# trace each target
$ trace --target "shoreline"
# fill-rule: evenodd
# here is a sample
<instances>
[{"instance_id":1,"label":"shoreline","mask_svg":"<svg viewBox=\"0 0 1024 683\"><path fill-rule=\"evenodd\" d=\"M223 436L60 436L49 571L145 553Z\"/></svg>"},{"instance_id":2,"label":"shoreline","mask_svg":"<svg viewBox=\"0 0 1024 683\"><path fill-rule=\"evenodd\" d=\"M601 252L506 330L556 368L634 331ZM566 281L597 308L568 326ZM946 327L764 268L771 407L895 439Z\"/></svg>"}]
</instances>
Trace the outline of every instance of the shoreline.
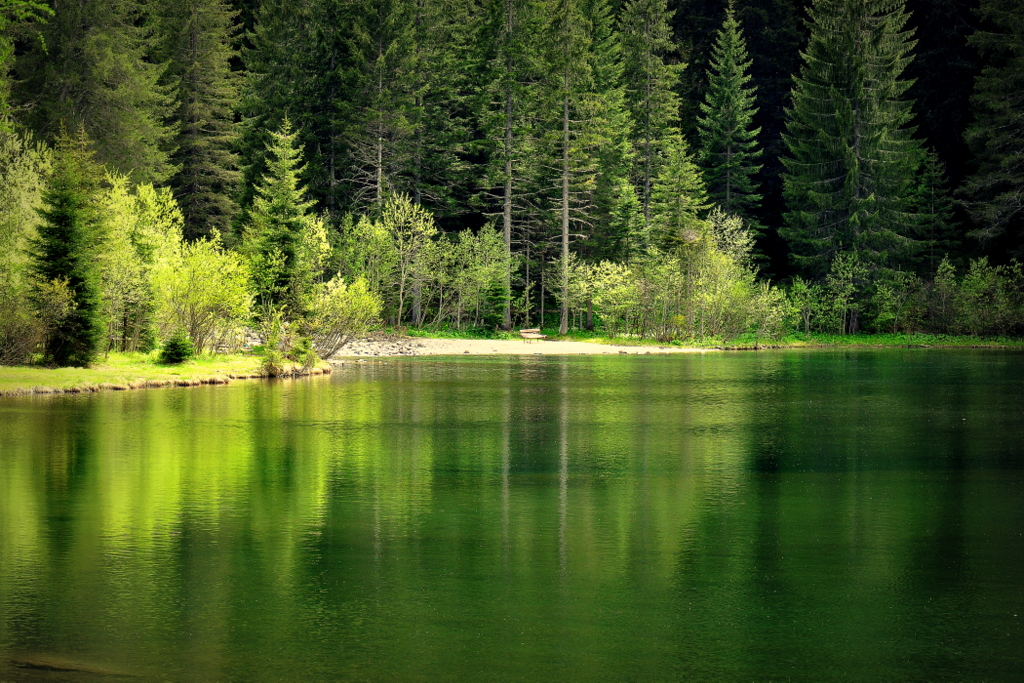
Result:
<instances>
[{"instance_id":1,"label":"shoreline","mask_svg":"<svg viewBox=\"0 0 1024 683\"><path fill-rule=\"evenodd\" d=\"M69 395L110 391L122 391L178 387L182 388L215 385L227 385L237 380L256 379L295 379L333 374L333 367L328 363L323 362L306 372L297 366L288 367L284 373L274 376L257 368L252 370L240 370L236 368L224 369L210 371L202 368L200 372L184 376L179 373L170 377L145 376L140 372L133 373L136 377L121 376L115 381L89 382L79 382L51 385L24 383L8 387L0 387L0 398L42 395ZM99 367L69 369L82 376L116 373L100 363ZM59 369L31 368L37 372L57 371ZM0 367L0 378L3 378L5 368ZM156 366L161 370L167 370L167 366ZM166 374L151 372L151 375Z\"/></svg>"},{"instance_id":2,"label":"shoreline","mask_svg":"<svg viewBox=\"0 0 1024 683\"><path fill-rule=\"evenodd\" d=\"M601 339L586 341L541 340L534 342L504 339L465 339L393 336L388 335L356 340L345 346L339 353L305 373L293 364L278 378L297 378L332 374L332 368L379 359L410 357L623 355L664 355L717 353L733 351L888 348L1024 350L1024 344L1006 343L964 339L965 344L944 340L907 338L904 343L883 343L881 339L874 343L866 337L861 344L841 340L801 340L796 343L770 342L756 346L751 344L727 345L715 347L688 347L653 344L610 344ZM272 378L269 374L260 370L258 357L240 355L207 357L178 366L160 366L138 354L113 354L110 358L89 368L0 367L0 398L37 395L60 395L171 387L187 387L228 384L235 380Z\"/></svg>"}]
</instances>

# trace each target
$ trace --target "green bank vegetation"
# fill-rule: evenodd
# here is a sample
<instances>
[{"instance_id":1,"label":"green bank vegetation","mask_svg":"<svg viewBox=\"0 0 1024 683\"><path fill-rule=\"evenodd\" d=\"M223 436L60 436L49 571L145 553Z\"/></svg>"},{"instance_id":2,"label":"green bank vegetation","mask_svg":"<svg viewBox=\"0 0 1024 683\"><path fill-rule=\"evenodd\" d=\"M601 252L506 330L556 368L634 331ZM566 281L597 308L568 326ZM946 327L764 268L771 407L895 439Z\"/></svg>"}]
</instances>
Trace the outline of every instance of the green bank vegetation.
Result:
<instances>
[{"instance_id":1,"label":"green bank vegetation","mask_svg":"<svg viewBox=\"0 0 1024 683\"><path fill-rule=\"evenodd\" d=\"M311 369L355 337L387 325L418 333L477 334L540 326L562 336L582 331L616 340L703 345L774 345L792 335L925 334L1000 337L1024 332L1024 283L1020 168L1019 102L1003 95L1020 91L1020 0L982 0L983 28L961 20L956 40L973 45L975 73L954 88L974 123L952 133L965 147L953 154L944 128L927 116L917 126L914 101L949 89L941 73L920 75L914 53L919 39L932 44L919 3L894 0L779 0L767 21L779 23L777 36L755 22L750 44L743 24L756 8L741 0L706 10L663 0L542 0L401 2L304 0L298 10L279 3L84 1L74 7L27 0L0 0L0 365L86 366L113 352L234 353L256 346L264 373L274 376L292 363ZM780 67L786 78L767 77L762 59Z\"/></svg>"}]
</instances>

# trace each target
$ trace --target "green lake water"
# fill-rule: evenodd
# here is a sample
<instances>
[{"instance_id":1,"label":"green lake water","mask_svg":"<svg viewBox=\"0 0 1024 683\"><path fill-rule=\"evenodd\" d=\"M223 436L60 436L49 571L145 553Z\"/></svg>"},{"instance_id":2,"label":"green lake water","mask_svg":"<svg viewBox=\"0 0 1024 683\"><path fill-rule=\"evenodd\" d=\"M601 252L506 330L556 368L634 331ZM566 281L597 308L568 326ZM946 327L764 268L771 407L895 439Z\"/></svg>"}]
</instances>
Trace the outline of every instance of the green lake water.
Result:
<instances>
[{"instance_id":1,"label":"green lake water","mask_svg":"<svg viewBox=\"0 0 1024 683\"><path fill-rule=\"evenodd\" d=\"M787 679L910 680L1020 680L1024 660L1024 353L990 351L900 350L815 351L629 357L413 358L349 365L328 378L191 388L0 400L0 680L149 680L556 680Z\"/></svg>"}]
</instances>

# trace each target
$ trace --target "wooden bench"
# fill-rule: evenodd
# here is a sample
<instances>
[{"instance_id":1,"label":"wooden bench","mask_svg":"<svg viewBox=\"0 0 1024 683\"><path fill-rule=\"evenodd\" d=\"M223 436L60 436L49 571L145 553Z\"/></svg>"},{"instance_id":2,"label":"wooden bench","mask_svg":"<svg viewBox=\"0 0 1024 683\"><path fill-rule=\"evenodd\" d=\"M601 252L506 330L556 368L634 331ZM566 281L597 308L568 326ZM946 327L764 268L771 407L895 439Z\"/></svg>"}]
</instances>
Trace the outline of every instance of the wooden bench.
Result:
<instances>
[{"instance_id":1,"label":"wooden bench","mask_svg":"<svg viewBox=\"0 0 1024 683\"><path fill-rule=\"evenodd\" d=\"M540 328L531 328L529 329L521 329L519 332L525 343L542 340L546 338L546 335L540 333Z\"/></svg>"}]
</instances>

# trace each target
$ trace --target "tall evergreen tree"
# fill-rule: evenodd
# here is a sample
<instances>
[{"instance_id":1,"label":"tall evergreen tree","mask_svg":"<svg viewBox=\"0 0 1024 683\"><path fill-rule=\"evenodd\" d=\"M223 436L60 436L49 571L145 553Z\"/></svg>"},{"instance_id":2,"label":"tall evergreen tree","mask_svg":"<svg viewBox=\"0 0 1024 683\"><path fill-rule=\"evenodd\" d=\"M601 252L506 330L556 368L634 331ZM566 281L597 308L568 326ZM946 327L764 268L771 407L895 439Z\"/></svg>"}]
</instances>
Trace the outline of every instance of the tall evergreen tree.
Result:
<instances>
[{"instance_id":1,"label":"tall evergreen tree","mask_svg":"<svg viewBox=\"0 0 1024 683\"><path fill-rule=\"evenodd\" d=\"M226 0L165 0L161 14L161 54L168 61L167 81L174 92L174 109L170 120L175 130L171 161L177 169L169 181L185 219L185 237L191 239L212 233L227 234L237 209L236 200L239 178L237 154L232 150L236 140L234 109L238 96L235 76L229 66L235 54L232 43L236 13L230 9Z\"/></svg>"},{"instance_id":2,"label":"tall evergreen tree","mask_svg":"<svg viewBox=\"0 0 1024 683\"><path fill-rule=\"evenodd\" d=\"M357 205L365 209L380 210L385 195L392 193L409 193L411 185L410 173L416 128L416 106L418 94L416 37L413 6L404 0L365 0L352 27L353 31L349 46L351 60L349 68L356 98L346 137L351 151L350 181L354 184Z\"/></svg>"},{"instance_id":3,"label":"tall evergreen tree","mask_svg":"<svg viewBox=\"0 0 1024 683\"><path fill-rule=\"evenodd\" d=\"M780 232L789 243L796 266L809 277L823 276L837 252L855 252L861 261L874 268L896 267L908 262L915 249L916 220L911 205L921 153L919 143L911 137L912 103L902 98L910 83L900 77L910 60L914 42L905 27L908 18L902 0L817 0L811 10L811 39L804 56L805 65L795 83L785 139L789 150L784 178L787 204L786 225Z\"/></svg>"},{"instance_id":4,"label":"tall evergreen tree","mask_svg":"<svg viewBox=\"0 0 1024 683\"><path fill-rule=\"evenodd\" d=\"M668 139L660 172L654 184L652 196L653 221L646 237L648 247L668 249L693 241L701 236L704 224L703 215L710 207L705 184L698 166L690 153L684 138L678 134Z\"/></svg>"},{"instance_id":5,"label":"tall evergreen tree","mask_svg":"<svg viewBox=\"0 0 1024 683\"><path fill-rule=\"evenodd\" d=\"M18 101L32 104L25 117L25 122L42 137L54 137L62 124L74 129L83 127L95 146L97 160L139 182L164 181L173 169L167 160L171 134L164 121L169 112L170 100L167 89L159 83L165 67L148 59L154 50L154 37L147 4L126 0L53 0L54 15L41 29L41 35L15 65L18 81L15 91Z\"/></svg>"},{"instance_id":6,"label":"tall evergreen tree","mask_svg":"<svg viewBox=\"0 0 1024 683\"><path fill-rule=\"evenodd\" d=\"M0 0L0 130L10 130L10 70L13 64L14 50L14 42L10 34L12 30L29 23L43 21L52 15L52 10L43 3L32 0Z\"/></svg>"},{"instance_id":7,"label":"tall evergreen tree","mask_svg":"<svg viewBox=\"0 0 1024 683\"><path fill-rule=\"evenodd\" d=\"M921 261L922 270L929 274L934 274L943 258L948 256L955 257L962 245L954 216L953 202L950 194L943 164L935 152L929 150L920 169L913 209L919 225L918 236L922 246Z\"/></svg>"},{"instance_id":8,"label":"tall evergreen tree","mask_svg":"<svg viewBox=\"0 0 1024 683\"><path fill-rule=\"evenodd\" d=\"M74 138L64 130L57 141L54 163L48 189L43 194L44 209L40 210L41 221L33 250L34 261L33 268L40 292L41 306L50 307L59 303L65 310L53 317L53 327L48 332L46 343L46 359L59 366L85 366L95 357L103 332L100 316L99 278L96 268L96 252L100 235L100 223L96 208L102 171L93 158L93 153L84 131ZM55 291L67 295L67 299L59 302L52 301Z\"/></svg>"},{"instance_id":9,"label":"tall evergreen tree","mask_svg":"<svg viewBox=\"0 0 1024 683\"><path fill-rule=\"evenodd\" d=\"M483 181L487 193L500 203L502 231L507 257L511 263L514 236L521 243L526 241L530 201L529 180L537 175L530 162L536 128L537 82L540 71L538 44L543 4L537 0L491 0L483 5L482 14L485 20L477 34L478 49L484 57L485 78L484 99L477 107L480 130L484 137L483 148L489 160ZM505 329L511 329L511 300L503 307L502 324ZM505 291L512 291L512 272L505 277Z\"/></svg>"},{"instance_id":10,"label":"tall evergreen tree","mask_svg":"<svg viewBox=\"0 0 1024 683\"><path fill-rule=\"evenodd\" d=\"M730 1L724 22L716 37L710 69L708 73L709 85L705 100L700 106L703 115L697 120L700 139L700 160L711 199L728 213L740 216L750 221L753 211L760 200L754 177L762 167L754 162L762 155L756 139L761 130L752 124L757 111L755 104L755 89L749 85L751 78L748 72L752 63L748 58L744 37Z\"/></svg>"},{"instance_id":11,"label":"tall evergreen tree","mask_svg":"<svg viewBox=\"0 0 1024 683\"><path fill-rule=\"evenodd\" d=\"M306 294L313 275L309 251L321 221L311 212L315 203L306 198L305 188L300 185L301 155L296 135L287 118L279 131L270 133L271 142L268 146L268 171L255 189L255 195L243 236L242 249L249 257L256 275L258 295L262 303L287 307L290 317L303 314Z\"/></svg>"},{"instance_id":12,"label":"tall evergreen tree","mask_svg":"<svg viewBox=\"0 0 1024 683\"><path fill-rule=\"evenodd\" d=\"M982 52L986 64L976 83L973 103L975 122L968 130L967 138L974 153L975 169L963 188L975 227L972 236L980 240L995 258L1002 260L1009 256L1024 257L1024 0L984 0L980 12L991 28L975 33L970 42Z\"/></svg>"},{"instance_id":13,"label":"tall evergreen tree","mask_svg":"<svg viewBox=\"0 0 1024 683\"><path fill-rule=\"evenodd\" d=\"M670 23L673 12L667 8L666 0L631 0L620 13L620 29L627 105L633 121L632 141L636 159L634 176L638 186L645 228L649 227L651 220L651 197L653 182L660 172L659 164L668 137L674 133L679 121L679 98L676 92L681 74L686 65L679 60L672 38Z\"/></svg>"}]
</instances>

